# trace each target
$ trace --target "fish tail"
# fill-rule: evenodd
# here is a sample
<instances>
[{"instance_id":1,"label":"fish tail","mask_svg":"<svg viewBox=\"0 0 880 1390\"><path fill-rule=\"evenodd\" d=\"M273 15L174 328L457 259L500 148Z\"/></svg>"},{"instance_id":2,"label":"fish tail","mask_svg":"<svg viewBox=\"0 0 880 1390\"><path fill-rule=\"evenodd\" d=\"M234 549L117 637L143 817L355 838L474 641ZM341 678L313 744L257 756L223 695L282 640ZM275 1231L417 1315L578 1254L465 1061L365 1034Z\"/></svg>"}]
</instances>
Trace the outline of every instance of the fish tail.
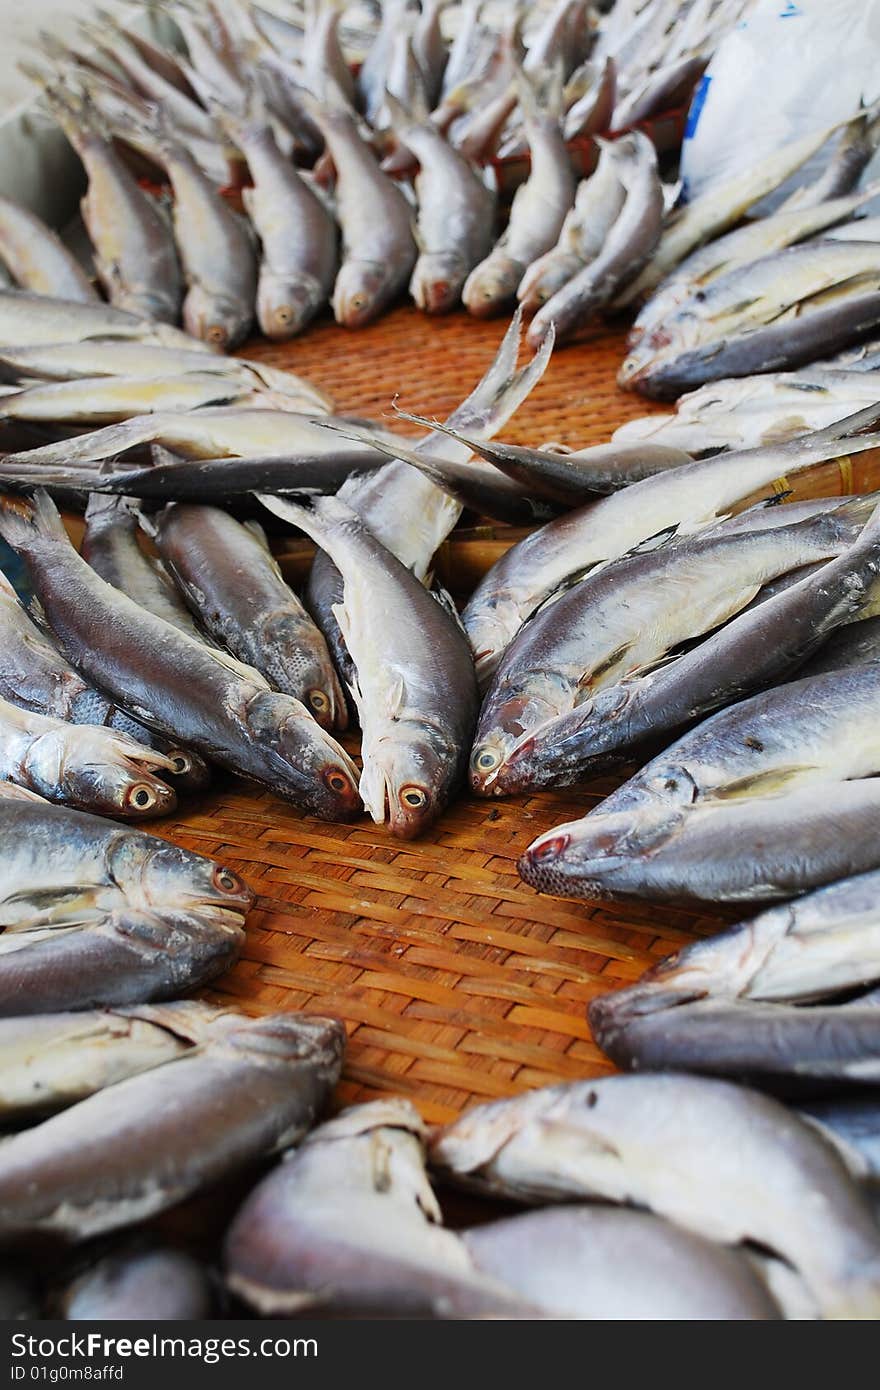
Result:
<instances>
[{"instance_id":1,"label":"fish tail","mask_svg":"<svg viewBox=\"0 0 880 1390\"><path fill-rule=\"evenodd\" d=\"M44 489L38 489L31 500L0 495L0 536L16 551L28 551L41 541L60 542L69 546L70 541L56 506Z\"/></svg>"},{"instance_id":2,"label":"fish tail","mask_svg":"<svg viewBox=\"0 0 880 1390\"><path fill-rule=\"evenodd\" d=\"M88 498L85 513L86 523L101 518L127 517L132 514L136 515L138 509L135 499L119 495L90 492Z\"/></svg>"},{"instance_id":3,"label":"fish tail","mask_svg":"<svg viewBox=\"0 0 880 1390\"><path fill-rule=\"evenodd\" d=\"M550 331L533 357L521 370L515 370L522 332L523 314L521 305L515 313L492 363L482 379L467 398L446 420L447 427L487 439L492 437L511 417L527 397L546 371L554 345L554 332Z\"/></svg>"},{"instance_id":4,"label":"fish tail","mask_svg":"<svg viewBox=\"0 0 880 1390\"><path fill-rule=\"evenodd\" d=\"M3 461L5 465L57 464L64 467L71 463L93 463L113 457L138 444L149 442L158 431L157 416L131 418L121 423L107 426L70 439L32 449L6 455Z\"/></svg>"}]
</instances>

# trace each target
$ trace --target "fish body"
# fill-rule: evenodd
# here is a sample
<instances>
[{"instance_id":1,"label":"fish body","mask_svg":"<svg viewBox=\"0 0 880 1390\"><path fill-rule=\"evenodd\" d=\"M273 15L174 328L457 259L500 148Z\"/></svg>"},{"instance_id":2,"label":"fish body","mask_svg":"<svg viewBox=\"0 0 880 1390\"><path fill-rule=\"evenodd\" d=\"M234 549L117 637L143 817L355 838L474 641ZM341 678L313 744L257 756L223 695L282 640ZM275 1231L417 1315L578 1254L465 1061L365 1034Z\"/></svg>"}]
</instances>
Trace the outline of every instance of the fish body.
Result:
<instances>
[{"instance_id":1,"label":"fish body","mask_svg":"<svg viewBox=\"0 0 880 1390\"><path fill-rule=\"evenodd\" d=\"M464 610L463 620L474 649L481 681L496 668L501 653L526 619L572 575L582 573L598 563L613 559L669 526L679 527L718 516L754 491L777 478L848 450L872 447L867 437L851 440L844 446L835 441L836 429L830 433L700 461L650 477L621 492L579 508L537 530L514 545L483 577ZM840 432L846 434L848 426L840 421Z\"/></svg>"},{"instance_id":2,"label":"fish body","mask_svg":"<svg viewBox=\"0 0 880 1390\"><path fill-rule=\"evenodd\" d=\"M283 579L262 532L254 523L243 525L218 508L174 504L157 517L155 536L158 549L194 610L207 629L239 659L258 669L274 687L300 700L324 728L344 727L346 716L345 700L324 639L299 601Z\"/></svg>"},{"instance_id":3,"label":"fish body","mask_svg":"<svg viewBox=\"0 0 880 1390\"><path fill-rule=\"evenodd\" d=\"M852 544L873 509L872 501L856 504L852 516L845 509L784 525L784 513L757 515L755 532L736 529L729 535L722 524L713 535L692 537L667 547L618 560L590 575L537 613L508 647L482 706L471 763L471 783L482 794L504 794L506 757L522 739L635 672L645 672L684 643L716 628L747 606L765 584L810 562L832 558ZM761 530L761 520L779 522Z\"/></svg>"},{"instance_id":4,"label":"fish body","mask_svg":"<svg viewBox=\"0 0 880 1390\"><path fill-rule=\"evenodd\" d=\"M291 1316L307 1310L332 1310L356 1316L414 1317L528 1317L536 1311L497 1281L477 1272L461 1239L442 1227L440 1213L424 1168L424 1128L414 1108L405 1099L391 1098L353 1107L318 1128L252 1191L234 1219L225 1242L225 1273L231 1289L265 1316Z\"/></svg>"},{"instance_id":5,"label":"fish body","mask_svg":"<svg viewBox=\"0 0 880 1390\"><path fill-rule=\"evenodd\" d=\"M87 303L99 303L97 294L85 272L57 235L52 231L29 209L9 198L0 197L0 259L20 286L32 293Z\"/></svg>"},{"instance_id":6,"label":"fish body","mask_svg":"<svg viewBox=\"0 0 880 1390\"><path fill-rule=\"evenodd\" d=\"M186 1252L170 1248L121 1249L104 1256L69 1283L60 1297L60 1310L66 1320L106 1321L111 1320L203 1320L212 1316L214 1300L208 1271Z\"/></svg>"},{"instance_id":7,"label":"fish body","mask_svg":"<svg viewBox=\"0 0 880 1390\"><path fill-rule=\"evenodd\" d=\"M557 115L551 109L542 109L528 77L520 74L519 89L531 157L531 168L528 180L516 192L505 232L489 256L474 268L464 285L462 296L467 309L478 318L500 313L515 297L518 286L528 267L557 243L565 217L574 202L575 179Z\"/></svg>"},{"instance_id":8,"label":"fish body","mask_svg":"<svg viewBox=\"0 0 880 1390\"><path fill-rule=\"evenodd\" d=\"M88 342L106 339L164 345L189 351L198 350L195 341L170 323L149 319L145 311L137 312L112 304L84 302L18 291L0 293L0 339L2 343L21 347Z\"/></svg>"},{"instance_id":9,"label":"fish body","mask_svg":"<svg viewBox=\"0 0 880 1390\"><path fill-rule=\"evenodd\" d=\"M52 504L39 494L32 508L7 510L0 521L1 531L26 560L37 591L62 650L87 677L112 694L123 694L127 705L140 720L164 735L183 739L215 761L270 785L274 790L325 817L351 818L359 808L352 765L347 755L313 719L301 702L273 691L259 673L197 641L147 611L104 582L73 549Z\"/></svg>"},{"instance_id":10,"label":"fish body","mask_svg":"<svg viewBox=\"0 0 880 1390\"><path fill-rule=\"evenodd\" d=\"M297 1140L310 1127L339 1075L344 1043L343 1027L334 1020L287 1013L255 1020L234 1020L214 1038L163 1067L122 1081L7 1141L0 1164L0 1231L6 1240L43 1231L74 1241L143 1219L183 1200L186 1196Z\"/></svg>"},{"instance_id":11,"label":"fish body","mask_svg":"<svg viewBox=\"0 0 880 1390\"><path fill-rule=\"evenodd\" d=\"M541 1089L519 1097L476 1107L435 1135L429 1153L436 1172L518 1200L534 1202L594 1199L644 1207L703 1236L729 1244L749 1239L774 1251L795 1266L819 1302L824 1317L874 1317L880 1292L880 1239L867 1198L859 1191L834 1147L785 1107L765 1096L725 1082L670 1073L665 1075L612 1077Z\"/></svg>"},{"instance_id":12,"label":"fish body","mask_svg":"<svg viewBox=\"0 0 880 1390\"><path fill-rule=\"evenodd\" d=\"M82 378L73 381L38 383L0 397L0 421L54 422L91 427L120 422L149 413L184 412L201 408L260 405L263 393L257 388L239 386L233 379L214 373L189 372L182 376L154 377L146 380L121 376ZM264 395L276 406L285 399ZM290 398L291 410L303 403Z\"/></svg>"},{"instance_id":13,"label":"fish body","mask_svg":"<svg viewBox=\"0 0 880 1390\"><path fill-rule=\"evenodd\" d=\"M648 1213L585 1204L530 1212L486 1223L465 1231L462 1239L480 1271L506 1283L523 1298L536 1304L549 1316L594 1320L774 1320L781 1316L772 1298L744 1256Z\"/></svg>"}]
</instances>

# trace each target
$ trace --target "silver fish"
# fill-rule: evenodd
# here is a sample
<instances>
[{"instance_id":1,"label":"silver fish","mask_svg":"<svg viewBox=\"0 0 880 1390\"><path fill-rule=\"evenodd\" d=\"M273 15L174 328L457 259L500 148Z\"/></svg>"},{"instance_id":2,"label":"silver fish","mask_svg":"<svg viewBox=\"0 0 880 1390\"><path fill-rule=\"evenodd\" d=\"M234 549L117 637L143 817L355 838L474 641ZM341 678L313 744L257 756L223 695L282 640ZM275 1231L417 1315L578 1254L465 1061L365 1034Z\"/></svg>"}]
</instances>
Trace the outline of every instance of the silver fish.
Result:
<instances>
[{"instance_id":1,"label":"silver fish","mask_svg":"<svg viewBox=\"0 0 880 1390\"><path fill-rule=\"evenodd\" d=\"M305 404L304 400L265 391L255 382L249 385L239 384L234 378L215 373L189 372L184 375L143 379L120 376L103 376L67 381L34 384L0 395L0 421L55 422L92 427L123 421L150 413L183 412L200 409L263 406L297 411Z\"/></svg>"},{"instance_id":2,"label":"silver fish","mask_svg":"<svg viewBox=\"0 0 880 1390\"><path fill-rule=\"evenodd\" d=\"M75 1241L129 1224L175 1205L195 1191L297 1141L311 1125L340 1074L345 1032L337 1020L287 1013L255 1020L233 1020L215 1037L164 1067L122 1081L7 1141L0 1156L0 1230L5 1240L42 1231Z\"/></svg>"},{"instance_id":3,"label":"silver fish","mask_svg":"<svg viewBox=\"0 0 880 1390\"><path fill-rule=\"evenodd\" d=\"M543 785L572 780L664 733L688 727L695 719L790 674L839 626L877 613L880 516L876 511L855 543L839 557L752 608L734 617L726 626L661 669L611 685L521 743L508 754L508 786Z\"/></svg>"},{"instance_id":4,"label":"silver fish","mask_svg":"<svg viewBox=\"0 0 880 1390\"><path fill-rule=\"evenodd\" d=\"M841 671L847 668L880 661L880 616L849 624L834 632L802 669L802 675L817 675L824 672Z\"/></svg>"},{"instance_id":5,"label":"silver fish","mask_svg":"<svg viewBox=\"0 0 880 1390\"><path fill-rule=\"evenodd\" d=\"M0 292L0 342L20 347L102 340L134 341L192 351L198 350L198 344L188 335L169 324L149 319L142 313L132 313L114 305L85 303L22 292Z\"/></svg>"},{"instance_id":6,"label":"silver fish","mask_svg":"<svg viewBox=\"0 0 880 1390\"><path fill-rule=\"evenodd\" d=\"M479 1274L460 1238L445 1228L424 1168L424 1125L408 1100L393 1098L352 1107L318 1128L252 1191L235 1217L226 1238L224 1263L229 1287L264 1316L292 1316L308 1310L332 1310L357 1316L486 1317L539 1316L535 1308L504 1287L504 1281Z\"/></svg>"},{"instance_id":7,"label":"silver fish","mask_svg":"<svg viewBox=\"0 0 880 1390\"><path fill-rule=\"evenodd\" d=\"M17 283L32 293L85 302L98 302L98 295L82 267L58 236L43 223L31 210L9 198L0 196L0 259L8 268Z\"/></svg>"},{"instance_id":8,"label":"silver fish","mask_svg":"<svg viewBox=\"0 0 880 1390\"><path fill-rule=\"evenodd\" d=\"M178 321L181 296L180 270L171 229L151 198L140 186L99 130L91 110L54 88L46 92L53 112L82 161L90 183L80 208L94 248L97 273L112 305L142 316L171 324Z\"/></svg>"},{"instance_id":9,"label":"silver fish","mask_svg":"<svg viewBox=\"0 0 880 1390\"><path fill-rule=\"evenodd\" d=\"M94 494L89 497L85 515L86 524L81 546L81 555L99 576L149 612L198 640L206 641L204 630L198 628L169 575L155 560L148 557L138 543L140 525L136 503L125 497L107 497Z\"/></svg>"},{"instance_id":10,"label":"silver fish","mask_svg":"<svg viewBox=\"0 0 880 1390\"><path fill-rule=\"evenodd\" d=\"M612 228L624 206L626 192L618 174L617 142L601 142L598 164L594 173L578 185L573 206L566 215L556 246L536 259L526 271L517 290L517 297L527 310L535 312L582 269L599 255Z\"/></svg>"},{"instance_id":11,"label":"silver fish","mask_svg":"<svg viewBox=\"0 0 880 1390\"><path fill-rule=\"evenodd\" d=\"M304 530L327 553L343 577L342 603L334 610L354 668L353 694L361 723L363 769L358 790L375 823L387 823L395 836L409 839L423 832L440 814L463 777L477 711L478 698L471 656L459 622L427 591L419 580L373 536L359 517L338 498L317 498L312 511L260 494L260 500L272 512ZM389 613L397 615L392 629L386 620Z\"/></svg>"},{"instance_id":12,"label":"silver fish","mask_svg":"<svg viewBox=\"0 0 880 1390\"><path fill-rule=\"evenodd\" d=\"M461 294L469 312L479 317L486 317L503 311L515 297L517 288L528 267L557 243L565 217L574 202L575 180L568 151L563 139L553 93L542 102L531 79L521 70L517 76L518 90L531 156L531 168L528 180L516 191L506 230L490 255L471 272Z\"/></svg>"},{"instance_id":13,"label":"silver fish","mask_svg":"<svg viewBox=\"0 0 880 1390\"><path fill-rule=\"evenodd\" d=\"M149 1247L124 1249L103 1256L66 1286L60 1297L59 1311L65 1320L105 1321L110 1320L203 1320L211 1317L214 1305L213 1291L208 1271L189 1254L176 1248Z\"/></svg>"},{"instance_id":14,"label":"silver fish","mask_svg":"<svg viewBox=\"0 0 880 1390\"><path fill-rule=\"evenodd\" d=\"M833 558L853 543L877 504L871 498L786 525L785 508L761 509L754 516L755 529L718 527L713 533L615 561L582 580L536 614L505 651L481 710L471 761L471 786L482 795L503 795L519 786L515 770L512 787L506 780L508 755L524 740L616 682L647 673L683 644L715 629L746 607L767 582L813 561Z\"/></svg>"},{"instance_id":15,"label":"silver fish","mask_svg":"<svg viewBox=\"0 0 880 1390\"><path fill-rule=\"evenodd\" d=\"M814 1007L708 999L649 1010L620 1006L605 1013L594 1009L589 1012L594 1039L620 1068L642 1072L678 1070L735 1079L801 1096L837 1087L876 1084L880 1076L880 1012L875 1005L858 1003Z\"/></svg>"},{"instance_id":16,"label":"silver fish","mask_svg":"<svg viewBox=\"0 0 880 1390\"><path fill-rule=\"evenodd\" d=\"M0 778L18 783L50 800L87 810L134 820L171 813L178 803L175 793L160 777L175 770L171 757L109 729L71 724L20 708L0 698Z\"/></svg>"},{"instance_id":17,"label":"silver fish","mask_svg":"<svg viewBox=\"0 0 880 1390\"><path fill-rule=\"evenodd\" d=\"M175 504L163 511L152 525L157 548L197 616L216 639L224 644L236 657L261 671L275 688L299 699L324 728L345 727L347 716L345 699L323 637L282 577L261 528L254 522L243 524L218 508ZM247 586L242 586L242 575L248 575Z\"/></svg>"},{"instance_id":18,"label":"silver fish","mask_svg":"<svg viewBox=\"0 0 880 1390\"><path fill-rule=\"evenodd\" d=\"M459 302L463 285L470 272L490 251L494 238L495 195L463 155L453 148L430 121L413 119L393 97L386 98L394 132L419 161L420 170L415 181L418 210L416 232L419 254L408 289L418 308L433 313L448 312Z\"/></svg>"},{"instance_id":19,"label":"silver fish","mask_svg":"<svg viewBox=\"0 0 880 1390\"><path fill-rule=\"evenodd\" d=\"M843 420L835 428L785 444L725 455L666 471L545 525L514 545L485 575L464 610L463 619L476 655L478 675L484 681L496 667L503 651L525 620L571 576L616 557L670 526L685 527L717 516L774 479L840 453L874 447L867 437L849 440L844 447L834 440L854 427ZM846 417L861 429L864 416Z\"/></svg>"},{"instance_id":20,"label":"silver fish","mask_svg":"<svg viewBox=\"0 0 880 1390\"><path fill-rule=\"evenodd\" d=\"M874 871L848 878L805 895L790 903L773 907L714 936L693 943L657 963L635 985L592 1002L591 1016L612 1018L619 1009L636 1013L707 998L775 1003L814 1003L875 984L880 976L876 963L880 932L880 912L877 905L880 873Z\"/></svg>"},{"instance_id":21,"label":"silver fish","mask_svg":"<svg viewBox=\"0 0 880 1390\"><path fill-rule=\"evenodd\" d=\"M617 157L617 173L626 195L622 210L610 229L597 256L581 268L538 310L529 329L528 340L536 347L552 323L560 340L571 337L589 323L595 313L613 299L621 285L636 275L649 258L661 234L663 218L663 196L653 144L644 134L637 132L624 138L629 146L626 153Z\"/></svg>"},{"instance_id":22,"label":"silver fish","mask_svg":"<svg viewBox=\"0 0 880 1390\"><path fill-rule=\"evenodd\" d=\"M435 1135L429 1153L437 1172L503 1195L529 1201L597 1199L643 1206L706 1237L727 1243L755 1241L793 1263L829 1318L875 1317L880 1303L880 1239L870 1205L853 1182L837 1152L810 1126L772 1099L726 1082L670 1074L612 1077L541 1089L513 1099L476 1107Z\"/></svg>"},{"instance_id":23,"label":"silver fish","mask_svg":"<svg viewBox=\"0 0 880 1390\"><path fill-rule=\"evenodd\" d=\"M191 638L145 610L100 579L72 547L55 508L45 494L38 494L31 506L8 502L0 518L0 533L26 559L33 584L61 648L87 676L111 694L123 695L127 706L143 722L167 736L180 737L217 762L268 784L282 795L327 818L351 818L359 808L352 761L297 700L273 691L259 672Z\"/></svg>"},{"instance_id":24,"label":"silver fish","mask_svg":"<svg viewBox=\"0 0 880 1390\"><path fill-rule=\"evenodd\" d=\"M135 720L71 666L29 618L8 580L0 573L0 648L4 656L0 664L0 696L21 708L72 724L106 726L137 742L166 753L172 765L168 775L178 787L202 788L210 777L206 766L196 754L164 741Z\"/></svg>"},{"instance_id":25,"label":"silver fish","mask_svg":"<svg viewBox=\"0 0 880 1390\"><path fill-rule=\"evenodd\" d=\"M558 827L533 842L520 859L521 877L534 888L561 896L609 899L649 898L709 902L765 902L785 898L878 866L875 830L880 824L880 787L873 778L825 785L820 802L810 787L772 797L710 803L685 815L671 814L662 824L626 814L590 817Z\"/></svg>"},{"instance_id":26,"label":"silver fish","mask_svg":"<svg viewBox=\"0 0 880 1390\"><path fill-rule=\"evenodd\" d=\"M309 109L324 136L337 173L336 191L338 214L343 240L343 261L334 285L333 308L337 322L348 327L363 326L383 311L407 283L417 256L411 228L411 210L403 193L380 169L370 148L364 143L353 120L348 114L314 104Z\"/></svg>"},{"instance_id":27,"label":"silver fish","mask_svg":"<svg viewBox=\"0 0 880 1390\"><path fill-rule=\"evenodd\" d=\"M0 1085L0 1109L4 1122L18 1122L65 1108L129 1076L157 1067L185 1053L191 1042L177 1030L193 1011L203 1011L206 1020L220 1011L194 1001L167 1005L141 1017L136 1008L128 1011L89 1010L0 1019L0 1058L3 1064Z\"/></svg>"},{"instance_id":28,"label":"silver fish","mask_svg":"<svg viewBox=\"0 0 880 1390\"><path fill-rule=\"evenodd\" d=\"M677 1225L644 1212L582 1205L558 1209L550 1208L492 1221L465 1231L461 1237L478 1269L507 1285L551 1316L591 1320L772 1320L781 1317L775 1303L744 1255L705 1239Z\"/></svg>"},{"instance_id":29,"label":"silver fish","mask_svg":"<svg viewBox=\"0 0 880 1390\"><path fill-rule=\"evenodd\" d=\"M242 191L243 202L262 243L256 306L258 321L263 334L276 341L285 341L303 330L330 297L338 266L337 232L327 208L288 159L283 157L269 123L255 115L240 117L224 112L221 119L246 157L254 185Z\"/></svg>"}]
</instances>

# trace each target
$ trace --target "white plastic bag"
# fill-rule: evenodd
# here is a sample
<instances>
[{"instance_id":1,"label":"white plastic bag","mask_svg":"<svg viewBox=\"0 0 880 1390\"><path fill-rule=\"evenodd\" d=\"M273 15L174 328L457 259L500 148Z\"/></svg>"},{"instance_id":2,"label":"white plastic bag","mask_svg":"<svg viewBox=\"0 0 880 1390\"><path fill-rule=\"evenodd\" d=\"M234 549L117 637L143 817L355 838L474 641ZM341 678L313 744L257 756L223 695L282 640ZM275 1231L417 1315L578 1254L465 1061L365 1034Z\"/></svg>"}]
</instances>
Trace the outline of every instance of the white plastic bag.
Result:
<instances>
[{"instance_id":1,"label":"white plastic bag","mask_svg":"<svg viewBox=\"0 0 880 1390\"><path fill-rule=\"evenodd\" d=\"M691 103L682 155L683 197L688 200L795 138L852 115L861 101L869 102L880 95L880 0L757 0L744 19L719 45ZM785 193L816 174L827 156L822 152L786 185Z\"/></svg>"}]
</instances>

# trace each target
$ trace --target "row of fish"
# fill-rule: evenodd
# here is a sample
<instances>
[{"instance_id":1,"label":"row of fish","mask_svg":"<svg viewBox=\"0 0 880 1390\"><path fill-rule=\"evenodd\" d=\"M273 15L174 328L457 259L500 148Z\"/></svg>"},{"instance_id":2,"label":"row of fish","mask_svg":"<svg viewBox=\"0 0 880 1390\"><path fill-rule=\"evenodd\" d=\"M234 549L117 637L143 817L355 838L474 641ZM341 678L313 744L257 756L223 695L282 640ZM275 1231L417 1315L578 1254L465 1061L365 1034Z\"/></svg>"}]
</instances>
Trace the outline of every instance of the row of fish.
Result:
<instances>
[{"instance_id":1,"label":"row of fish","mask_svg":"<svg viewBox=\"0 0 880 1390\"><path fill-rule=\"evenodd\" d=\"M244 3L227 14L215 5L198 14L182 3L167 7L177 41L166 46L103 17L72 47L44 35L46 69L28 69L84 165L88 185L81 212L93 253L91 271L113 305L170 324L181 318L186 331L219 351L233 349L256 324L270 338L286 339L301 331L328 301L340 323L355 327L372 320L407 288L418 308L438 314L461 303L478 316L505 311L517 297L536 318L530 334L537 345L553 323L560 339L580 330L642 271L657 247L664 223L664 194L651 141L631 127L687 97L718 41L740 17L742 1L619 4L601 18L582 0L514 8L500 21L478 0L455 4L386 0L373 36L350 24L343 4L325 0L307 7L300 27ZM0 261L25 289L89 302L98 299L90 273L33 214L4 199L0 205ZM529 163L498 238L498 174L486 164L497 156L504 164L526 155ZM606 129L616 138L600 144L596 171L579 183L583 143ZM171 215L136 178L145 171L169 187ZM245 180L242 216L219 189Z\"/></svg>"}]
</instances>

